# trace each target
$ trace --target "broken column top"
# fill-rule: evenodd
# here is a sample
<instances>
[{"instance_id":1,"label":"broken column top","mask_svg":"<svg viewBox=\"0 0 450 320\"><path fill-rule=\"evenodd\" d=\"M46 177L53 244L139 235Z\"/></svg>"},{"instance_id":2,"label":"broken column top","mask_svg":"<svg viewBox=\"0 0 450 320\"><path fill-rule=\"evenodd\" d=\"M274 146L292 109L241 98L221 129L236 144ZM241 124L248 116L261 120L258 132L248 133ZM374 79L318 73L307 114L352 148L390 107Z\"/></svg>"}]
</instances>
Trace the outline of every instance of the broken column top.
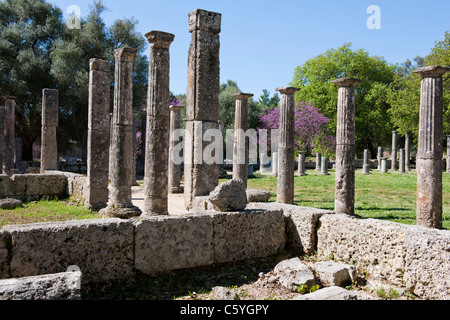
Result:
<instances>
[{"instance_id":1,"label":"broken column top","mask_svg":"<svg viewBox=\"0 0 450 320\"><path fill-rule=\"evenodd\" d=\"M151 45L151 47L156 48L169 49L170 44L173 42L175 35L173 34L161 31L154 31L156 30L146 33L145 36L146 36L148 41Z\"/></svg>"},{"instance_id":2,"label":"broken column top","mask_svg":"<svg viewBox=\"0 0 450 320\"><path fill-rule=\"evenodd\" d=\"M237 99L249 99L249 98L254 96L254 94L246 93L245 93L239 92L241 93L234 94L231 96Z\"/></svg>"},{"instance_id":3,"label":"broken column top","mask_svg":"<svg viewBox=\"0 0 450 320\"><path fill-rule=\"evenodd\" d=\"M93 59L90 59L90 70L95 70L103 72L110 72L110 63L107 61L95 58L91 58Z\"/></svg>"},{"instance_id":4,"label":"broken column top","mask_svg":"<svg viewBox=\"0 0 450 320\"><path fill-rule=\"evenodd\" d=\"M278 91L283 94L296 94L294 93L300 90L300 88L292 87L279 87L281 88L277 88L274 90Z\"/></svg>"},{"instance_id":5,"label":"broken column top","mask_svg":"<svg viewBox=\"0 0 450 320\"><path fill-rule=\"evenodd\" d=\"M196 30L201 30L212 33L218 34L221 30L221 13L212 12L201 9L196 9L188 14L189 22L189 32L192 32Z\"/></svg>"},{"instance_id":6,"label":"broken column top","mask_svg":"<svg viewBox=\"0 0 450 320\"><path fill-rule=\"evenodd\" d=\"M115 49L114 53L115 57L116 60L125 61L132 61L135 57L137 53L137 49L131 48L117 48L119 49Z\"/></svg>"},{"instance_id":7,"label":"broken column top","mask_svg":"<svg viewBox=\"0 0 450 320\"><path fill-rule=\"evenodd\" d=\"M437 65L432 65L434 66L428 66L420 68L414 71L413 72L422 76L422 78L427 77L432 77L441 76L447 72L449 72L450 71L450 67L445 67Z\"/></svg>"},{"instance_id":8,"label":"broken column top","mask_svg":"<svg viewBox=\"0 0 450 320\"><path fill-rule=\"evenodd\" d=\"M345 77L337 79L336 79L331 82L333 83L340 87L353 87L362 82L362 80L360 79L349 77Z\"/></svg>"}]
</instances>

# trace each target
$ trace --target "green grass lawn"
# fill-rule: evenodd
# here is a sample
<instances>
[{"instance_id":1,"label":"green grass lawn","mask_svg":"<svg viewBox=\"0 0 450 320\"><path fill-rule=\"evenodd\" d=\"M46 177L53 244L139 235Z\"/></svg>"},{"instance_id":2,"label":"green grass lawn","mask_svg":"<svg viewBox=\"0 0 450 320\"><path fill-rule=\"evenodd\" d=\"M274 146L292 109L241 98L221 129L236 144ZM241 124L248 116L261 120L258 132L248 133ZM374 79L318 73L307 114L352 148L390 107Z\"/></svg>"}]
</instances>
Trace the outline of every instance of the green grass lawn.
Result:
<instances>
[{"instance_id":1,"label":"green grass lawn","mask_svg":"<svg viewBox=\"0 0 450 320\"><path fill-rule=\"evenodd\" d=\"M416 224L416 192L417 176L414 171L404 174L392 173L382 174L375 170L369 175L363 175L361 170L357 170L355 176L355 214L365 218L374 218L409 224ZM324 176L310 169L304 177L295 177L295 195L294 200L296 205L330 210L334 210L334 191L335 179L334 170L329 171L330 175ZM248 180L248 189L261 189L273 192L271 201L276 201L277 180L273 177L256 174L254 178ZM443 227L450 230L450 174L443 173Z\"/></svg>"}]
</instances>

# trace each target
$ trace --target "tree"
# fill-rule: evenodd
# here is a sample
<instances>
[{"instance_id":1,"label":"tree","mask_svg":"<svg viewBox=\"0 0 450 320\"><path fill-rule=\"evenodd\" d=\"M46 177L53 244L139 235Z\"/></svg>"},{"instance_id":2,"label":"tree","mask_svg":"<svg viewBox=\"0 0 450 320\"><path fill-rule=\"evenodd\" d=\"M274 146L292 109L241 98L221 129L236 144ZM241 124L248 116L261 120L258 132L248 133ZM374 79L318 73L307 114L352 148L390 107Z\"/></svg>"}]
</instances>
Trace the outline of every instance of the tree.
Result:
<instances>
[{"instance_id":1,"label":"tree","mask_svg":"<svg viewBox=\"0 0 450 320\"><path fill-rule=\"evenodd\" d=\"M389 85L394 79L397 66L387 63L384 58L376 56L370 56L368 52L361 49L355 51L351 49L351 44L347 43L337 49L331 49L320 55L307 61L295 69L292 85L302 89L296 93L296 101L302 101L312 103L326 117L330 119L328 126L334 136L336 131L338 88L330 81L343 77L355 77L364 80L356 87L356 143L357 151L362 152L363 149L369 149L374 156L379 145L383 145L388 142L392 128L388 111L390 107L385 101L389 90Z\"/></svg>"}]
</instances>

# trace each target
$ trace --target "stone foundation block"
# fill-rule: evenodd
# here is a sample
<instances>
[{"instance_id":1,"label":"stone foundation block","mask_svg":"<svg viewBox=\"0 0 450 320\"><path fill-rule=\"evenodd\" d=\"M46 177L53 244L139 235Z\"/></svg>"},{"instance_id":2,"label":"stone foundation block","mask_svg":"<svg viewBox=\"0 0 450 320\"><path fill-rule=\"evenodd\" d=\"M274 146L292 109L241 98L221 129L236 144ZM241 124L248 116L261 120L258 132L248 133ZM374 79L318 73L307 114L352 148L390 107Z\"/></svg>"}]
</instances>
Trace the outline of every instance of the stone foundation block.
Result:
<instances>
[{"instance_id":1,"label":"stone foundation block","mask_svg":"<svg viewBox=\"0 0 450 320\"><path fill-rule=\"evenodd\" d=\"M126 278L132 275L133 265L133 226L131 222L118 219L100 219L96 220L88 220L8 226L2 228L11 235L12 243L12 258L10 263L12 276L17 278L38 275L66 272L70 266L78 266L83 274L83 283L100 282L112 279Z\"/></svg>"},{"instance_id":2,"label":"stone foundation block","mask_svg":"<svg viewBox=\"0 0 450 320\"><path fill-rule=\"evenodd\" d=\"M213 232L213 221L211 216L207 215L197 215L180 217L172 216L160 216L150 217L136 222L135 241L135 265L136 269L147 274L164 272L178 269L195 267L209 265L213 262L213 248L212 244Z\"/></svg>"},{"instance_id":3,"label":"stone foundation block","mask_svg":"<svg viewBox=\"0 0 450 320\"><path fill-rule=\"evenodd\" d=\"M57 196L60 197L66 195L67 178L65 176L57 174L40 174L38 175L25 175L26 179L26 197L30 200L39 199L43 197ZM22 176L19 175L14 177L14 180Z\"/></svg>"},{"instance_id":4,"label":"stone foundation block","mask_svg":"<svg viewBox=\"0 0 450 320\"><path fill-rule=\"evenodd\" d=\"M9 276L9 266L10 252L8 247L10 246L10 241L11 243L10 237L8 233L0 229L0 279L8 278Z\"/></svg>"}]
</instances>

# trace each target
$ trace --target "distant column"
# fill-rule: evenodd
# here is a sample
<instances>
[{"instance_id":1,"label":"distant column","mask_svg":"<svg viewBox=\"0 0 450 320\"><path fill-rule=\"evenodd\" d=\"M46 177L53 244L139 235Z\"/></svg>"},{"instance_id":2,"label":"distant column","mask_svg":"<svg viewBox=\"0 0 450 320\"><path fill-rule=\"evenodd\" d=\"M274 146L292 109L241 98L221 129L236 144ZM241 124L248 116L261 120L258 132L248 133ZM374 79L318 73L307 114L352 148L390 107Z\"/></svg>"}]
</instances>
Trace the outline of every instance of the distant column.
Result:
<instances>
[{"instance_id":1,"label":"distant column","mask_svg":"<svg viewBox=\"0 0 450 320\"><path fill-rule=\"evenodd\" d=\"M133 60L136 55L136 49L126 48L119 48L114 51L115 57L115 75L113 125L112 139L111 168L111 181L108 206L100 211L99 214L106 217L116 217L125 219L141 215L141 210L133 205L131 188L132 186L131 164L132 160L132 129L133 67Z\"/></svg>"},{"instance_id":2,"label":"distant column","mask_svg":"<svg viewBox=\"0 0 450 320\"><path fill-rule=\"evenodd\" d=\"M381 162L383 157L383 153L384 153L383 147L379 146L378 149L377 158L378 162L378 166L377 168L380 172L381 170Z\"/></svg>"},{"instance_id":3,"label":"distant column","mask_svg":"<svg viewBox=\"0 0 450 320\"><path fill-rule=\"evenodd\" d=\"M315 171L321 171L322 156L321 153L316 153L316 166Z\"/></svg>"},{"instance_id":4,"label":"distant column","mask_svg":"<svg viewBox=\"0 0 450 320\"><path fill-rule=\"evenodd\" d=\"M397 139L398 141L397 133L396 131L392 131L392 143L391 162L391 169L392 171L396 171L397 169Z\"/></svg>"},{"instance_id":5,"label":"distant column","mask_svg":"<svg viewBox=\"0 0 450 320\"><path fill-rule=\"evenodd\" d=\"M5 106L0 106L0 173L3 173L3 159L5 140Z\"/></svg>"},{"instance_id":6,"label":"distant column","mask_svg":"<svg viewBox=\"0 0 450 320\"><path fill-rule=\"evenodd\" d=\"M43 89L42 98L42 129L41 136L42 140L41 145L41 166L40 171L43 173L48 170L57 170L58 163L56 129L58 125L58 90L54 89Z\"/></svg>"},{"instance_id":7,"label":"distant column","mask_svg":"<svg viewBox=\"0 0 450 320\"><path fill-rule=\"evenodd\" d=\"M90 66L89 94L88 111L87 175L84 193L85 207L94 210L98 210L107 206L109 195L108 184L109 170L110 132L111 123L110 116L110 62L98 59L90 59Z\"/></svg>"},{"instance_id":8,"label":"distant column","mask_svg":"<svg viewBox=\"0 0 450 320\"><path fill-rule=\"evenodd\" d=\"M136 168L137 154L136 156L137 148L137 136L136 138L137 132L137 112L133 112L132 125L133 131L132 158L132 167L131 171L132 177L132 186L139 186L136 179Z\"/></svg>"},{"instance_id":9,"label":"distant column","mask_svg":"<svg viewBox=\"0 0 450 320\"><path fill-rule=\"evenodd\" d=\"M401 148L399 151L399 173L403 174L404 172L405 174L405 169L406 169L405 165L406 161L405 156L405 149Z\"/></svg>"},{"instance_id":10,"label":"distant column","mask_svg":"<svg viewBox=\"0 0 450 320\"><path fill-rule=\"evenodd\" d=\"M363 166L363 170L362 170L364 175L366 175L370 174L370 154L368 149L365 149L364 151Z\"/></svg>"},{"instance_id":11,"label":"distant column","mask_svg":"<svg viewBox=\"0 0 450 320\"><path fill-rule=\"evenodd\" d=\"M381 173L387 173L388 171L388 159L386 157L382 157L384 158L381 158Z\"/></svg>"},{"instance_id":12,"label":"distant column","mask_svg":"<svg viewBox=\"0 0 450 320\"><path fill-rule=\"evenodd\" d=\"M294 93L301 89L292 87L283 87L275 89L281 93L279 129L279 140L278 159L279 165L278 169L277 190L277 202L281 203L292 204L294 199L294 138L295 112Z\"/></svg>"},{"instance_id":13,"label":"distant column","mask_svg":"<svg viewBox=\"0 0 450 320\"><path fill-rule=\"evenodd\" d=\"M446 168L446 172L449 173L450 173L450 136L447 136L447 151Z\"/></svg>"},{"instance_id":14,"label":"distant column","mask_svg":"<svg viewBox=\"0 0 450 320\"><path fill-rule=\"evenodd\" d=\"M362 80L353 78L341 78L331 81L339 87L337 112L336 149L336 165L335 188L335 212L338 214L343 214L354 215L355 172L354 164L355 156L355 86Z\"/></svg>"},{"instance_id":15,"label":"distant column","mask_svg":"<svg viewBox=\"0 0 450 320\"><path fill-rule=\"evenodd\" d=\"M244 182L245 187L247 187L248 167L249 144L246 137L246 132L248 129L248 99L253 96L253 94L243 93L232 95L236 100L235 111L234 145L233 152L233 179L239 179Z\"/></svg>"},{"instance_id":16,"label":"distant column","mask_svg":"<svg viewBox=\"0 0 450 320\"><path fill-rule=\"evenodd\" d=\"M420 112L419 121L419 137L417 159L417 209L416 216L418 225L433 228L442 228L442 166L441 168L443 149L443 96L442 77L445 73L450 71L450 67L432 66L417 69L413 72L422 76L421 87Z\"/></svg>"},{"instance_id":17,"label":"distant column","mask_svg":"<svg viewBox=\"0 0 450 320\"><path fill-rule=\"evenodd\" d=\"M278 165L279 161L278 156L278 152L272 152L271 159L272 176L278 176Z\"/></svg>"},{"instance_id":18,"label":"distant column","mask_svg":"<svg viewBox=\"0 0 450 320\"><path fill-rule=\"evenodd\" d=\"M15 167L14 163L15 153L15 112L16 98L9 96L4 97L5 101L4 136L3 169L3 173L8 175L12 174Z\"/></svg>"},{"instance_id":19,"label":"distant column","mask_svg":"<svg viewBox=\"0 0 450 320\"><path fill-rule=\"evenodd\" d=\"M412 132L408 131L405 136L405 169L406 171L410 171L411 169L410 165L411 151L411 133Z\"/></svg>"},{"instance_id":20,"label":"distant column","mask_svg":"<svg viewBox=\"0 0 450 320\"><path fill-rule=\"evenodd\" d=\"M305 151L301 151L299 152L298 161L298 176L306 176L305 164L306 158L306 153Z\"/></svg>"},{"instance_id":21,"label":"distant column","mask_svg":"<svg viewBox=\"0 0 450 320\"><path fill-rule=\"evenodd\" d=\"M328 170L329 159L326 157L322 157L321 168L321 175L329 175Z\"/></svg>"},{"instance_id":22,"label":"distant column","mask_svg":"<svg viewBox=\"0 0 450 320\"><path fill-rule=\"evenodd\" d=\"M170 106L170 135L169 154L171 155L169 158L169 168L168 172L169 182L169 193L176 194L183 193L183 189L181 186L181 164L175 163L172 159L172 154L177 143L174 139L174 131L181 129L181 111L185 108L182 106Z\"/></svg>"}]
</instances>

